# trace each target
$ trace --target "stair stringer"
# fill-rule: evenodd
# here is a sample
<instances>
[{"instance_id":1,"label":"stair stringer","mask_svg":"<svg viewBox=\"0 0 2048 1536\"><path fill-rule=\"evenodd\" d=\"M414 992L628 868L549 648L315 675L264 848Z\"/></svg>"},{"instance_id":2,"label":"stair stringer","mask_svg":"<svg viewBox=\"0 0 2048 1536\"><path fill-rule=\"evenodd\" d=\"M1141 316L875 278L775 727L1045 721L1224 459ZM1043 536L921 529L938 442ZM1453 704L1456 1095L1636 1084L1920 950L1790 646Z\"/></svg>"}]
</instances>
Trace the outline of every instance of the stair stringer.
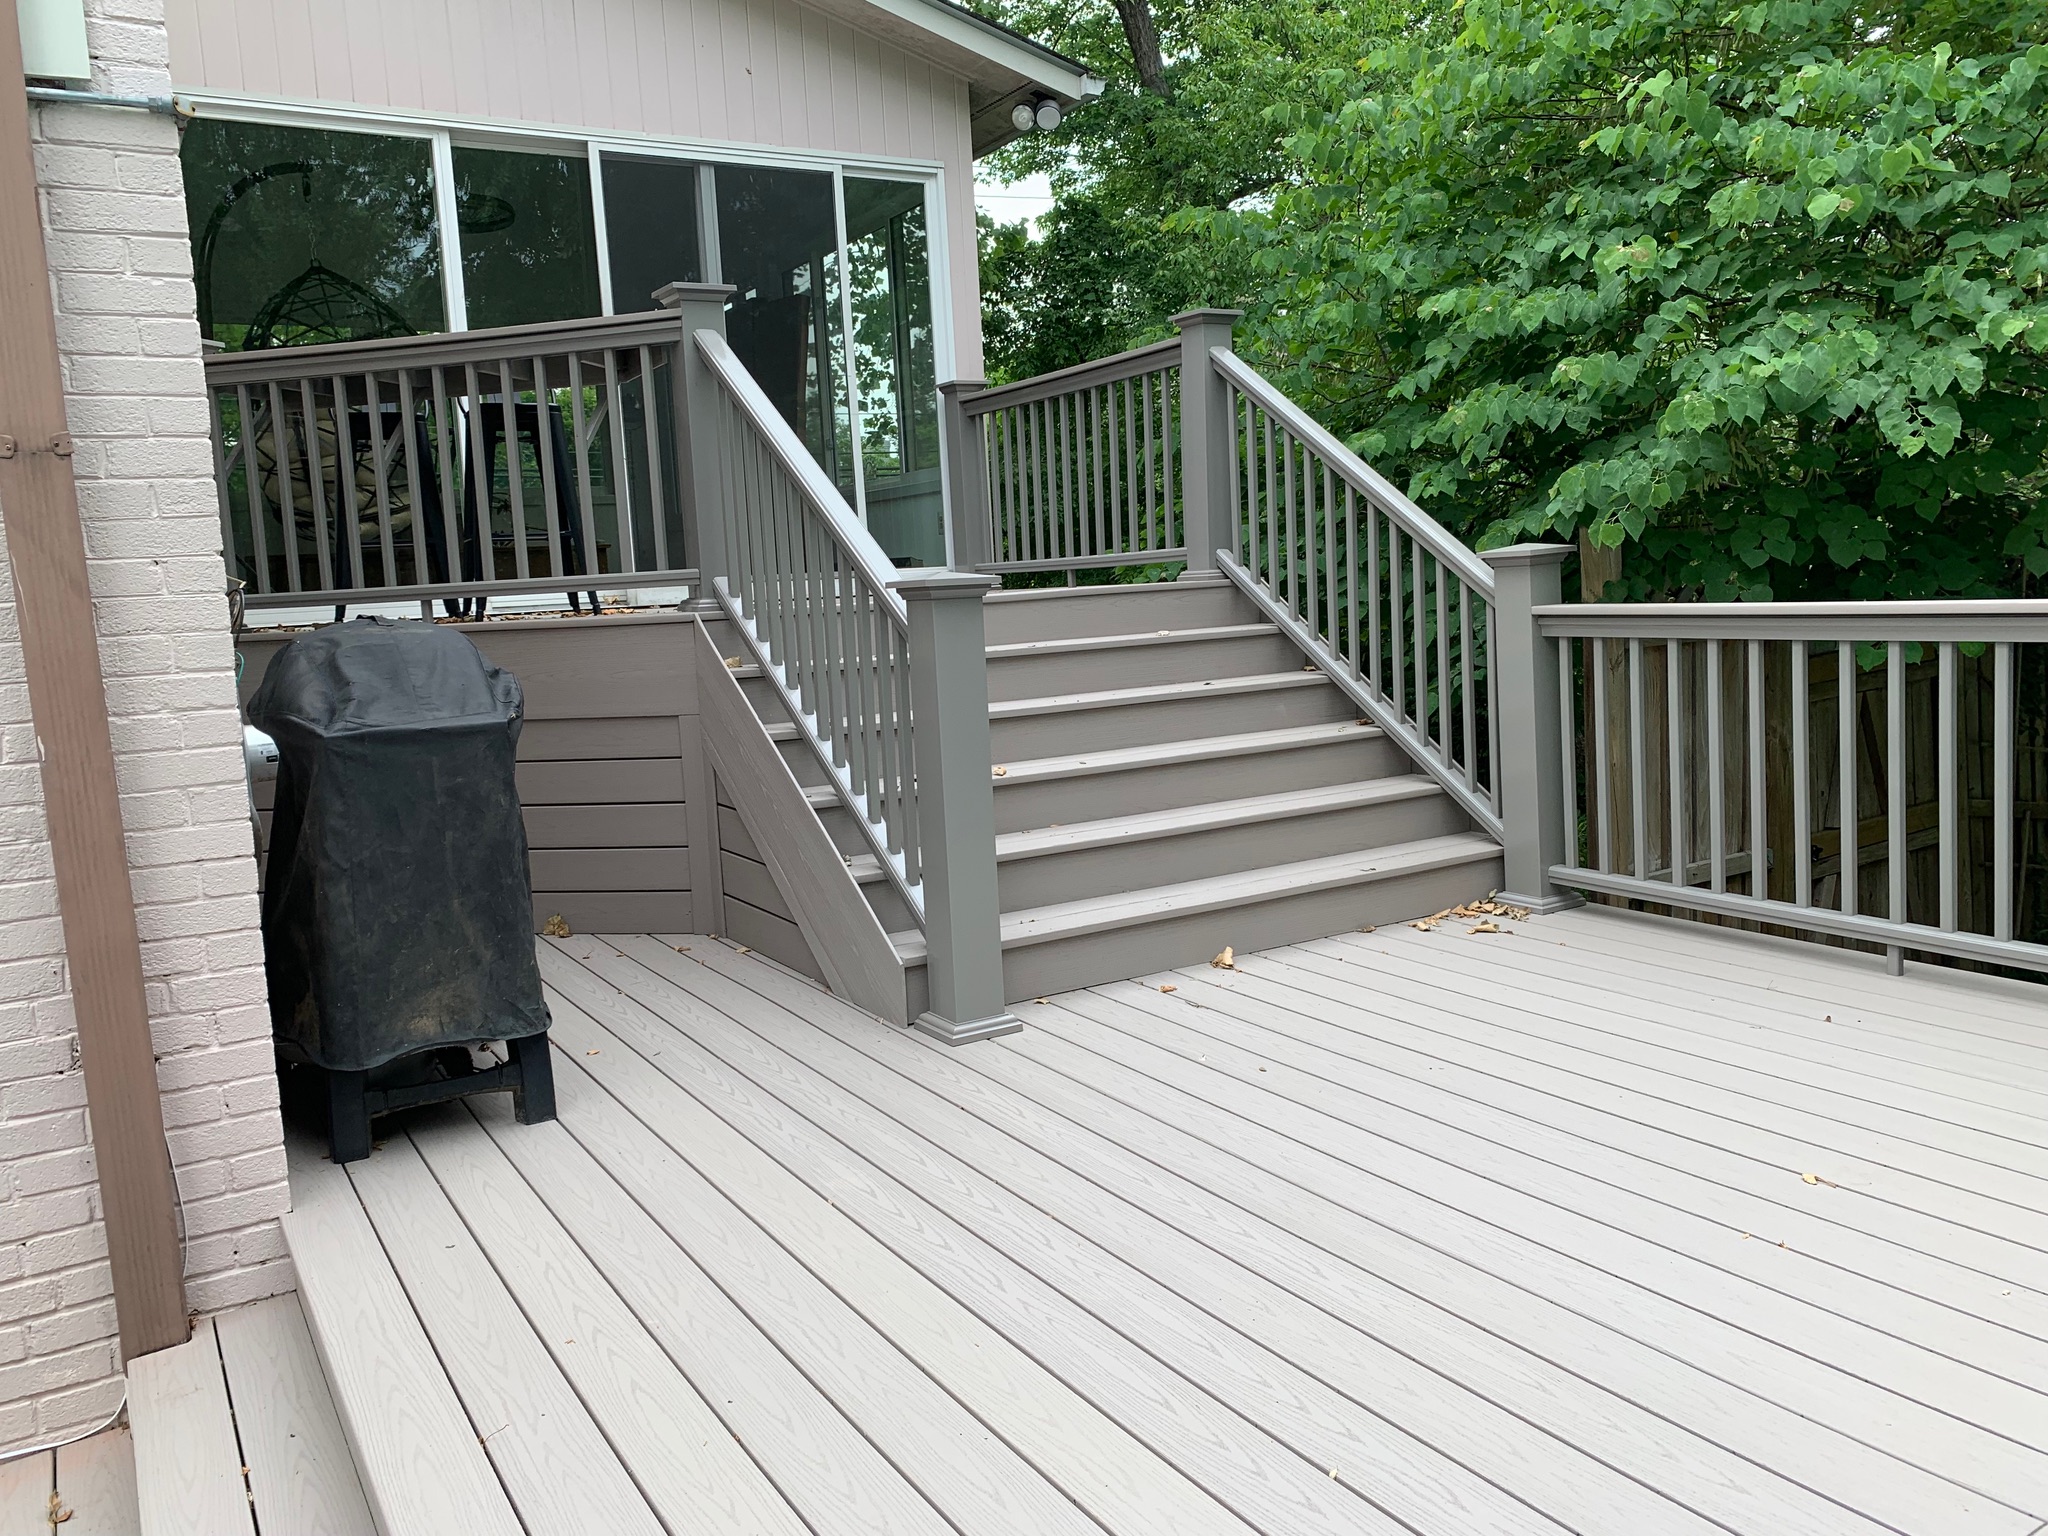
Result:
<instances>
[{"instance_id":1,"label":"stair stringer","mask_svg":"<svg viewBox=\"0 0 2048 1536\"><path fill-rule=\"evenodd\" d=\"M850 1002L890 1022L907 1025L911 1016L903 962L852 872L700 620L694 627L700 715L706 755L750 833L830 989Z\"/></svg>"}]
</instances>

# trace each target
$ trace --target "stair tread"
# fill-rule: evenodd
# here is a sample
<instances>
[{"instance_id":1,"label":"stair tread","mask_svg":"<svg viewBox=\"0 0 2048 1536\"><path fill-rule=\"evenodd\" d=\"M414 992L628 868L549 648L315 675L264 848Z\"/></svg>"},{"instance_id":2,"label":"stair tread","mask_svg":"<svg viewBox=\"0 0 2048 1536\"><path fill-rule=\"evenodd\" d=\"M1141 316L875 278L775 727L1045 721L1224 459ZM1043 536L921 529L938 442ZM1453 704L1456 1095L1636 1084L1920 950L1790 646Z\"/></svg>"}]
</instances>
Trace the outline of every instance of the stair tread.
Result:
<instances>
[{"instance_id":1,"label":"stair tread","mask_svg":"<svg viewBox=\"0 0 2048 1536\"><path fill-rule=\"evenodd\" d=\"M990 720L1158 702L1331 685L1329 679L1319 671L1305 669L1298 672L1256 674L1242 677L1174 683L993 702L989 708Z\"/></svg>"},{"instance_id":2,"label":"stair tread","mask_svg":"<svg viewBox=\"0 0 2048 1536\"><path fill-rule=\"evenodd\" d=\"M1073 636L1050 639L992 644L987 647L988 661L1051 655L1081 654L1098 650L1130 648L1152 645L1191 643L1268 637L1279 634L1279 626L1270 622L1251 622L1236 625L1162 629L1094 636Z\"/></svg>"},{"instance_id":3,"label":"stair tread","mask_svg":"<svg viewBox=\"0 0 2048 1536\"><path fill-rule=\"evenodd\" d=\"M995 781L998 789L1043 780L1131 770L1318 746L1341 740L1371 741L1384 734L1377 726L1353 721L1337 721L1220 736L1188 738L1164 743L1091 751L1083 754L1014 761L1004 765L1005 773Z\"/></svg>"},{"instance_id":4,"label":"stair tread","mask_svg":"<svg viewBox=\"0 0 2048 1536\"><path fill-rule=\"evenodd\" d=\"M1357 884L1499 857L1499 844L1483 833L1462 833L1285 864L1266 866L1224 875L1009 912L1002 915L1002 942L1005 949L1270 899Z\"/></svg>"},{"instance_id":5,"label":"stair tread","mask_svg":"<svg viewBox=\"0 0 2048 1536\"><path fill-rule=\"evenodd\" d=\"M1403 800L1432 798L1445 792L1427 775L1412 774L1249 796L1002 834L996 838L998 861L1175 836L1188 833Z\"/></svg>"}]
</instances>

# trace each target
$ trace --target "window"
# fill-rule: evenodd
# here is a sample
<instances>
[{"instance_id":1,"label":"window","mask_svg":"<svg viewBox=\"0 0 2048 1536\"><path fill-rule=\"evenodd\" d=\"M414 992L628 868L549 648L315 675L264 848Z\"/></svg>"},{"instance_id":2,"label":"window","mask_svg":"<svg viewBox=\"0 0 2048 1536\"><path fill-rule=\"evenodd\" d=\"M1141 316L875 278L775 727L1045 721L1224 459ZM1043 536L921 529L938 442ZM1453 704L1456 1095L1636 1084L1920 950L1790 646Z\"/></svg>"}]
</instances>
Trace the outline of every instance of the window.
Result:
<instances>
[{"instance_id":1,"label":"window","mask_svg":"<svg viewBox=\"0 0 2048 1536\"><path fill-rule=\"evenodd\" d=\"M606 153L600 157L613 310L621 314L658 308L652 294L669 283L703 280L697 166L675 159Z\"/></svg>"},{"instance_id":2,"label":"window","mask_svg":"<svg viewBox=\"0 0 2048 1536\"><path fill-rule=\"evenodd\" d=\"M202 335L233 349L378 338L446 330L440 236L436 218L430 143L424 139L201 119L187 125L181 151Z\"/></svg>"},{"instance_id":3,"label":"window","mask_svg":"<svg viewBox=\"0 0 2048 1536\"><path fill-rule=\"evenodd\" d=\"M474 148L459 145L452 149L457 217L469 329L479 329L578 318L602 313L597 274L596 240L587 157Z\"/></svg>"},{"instance_id":4,"label":"window","mask_svg":"<svg viewBox=\"0 0 2048 1536\"><path fill-rule=\"evenodd\" d=\"M845 183L847 250L866 512L872 532L894 559L910 564L944 564L943 493L939 466L937 386L923 184L918 183L847 177Z\"/></svg>"}]
</instances>

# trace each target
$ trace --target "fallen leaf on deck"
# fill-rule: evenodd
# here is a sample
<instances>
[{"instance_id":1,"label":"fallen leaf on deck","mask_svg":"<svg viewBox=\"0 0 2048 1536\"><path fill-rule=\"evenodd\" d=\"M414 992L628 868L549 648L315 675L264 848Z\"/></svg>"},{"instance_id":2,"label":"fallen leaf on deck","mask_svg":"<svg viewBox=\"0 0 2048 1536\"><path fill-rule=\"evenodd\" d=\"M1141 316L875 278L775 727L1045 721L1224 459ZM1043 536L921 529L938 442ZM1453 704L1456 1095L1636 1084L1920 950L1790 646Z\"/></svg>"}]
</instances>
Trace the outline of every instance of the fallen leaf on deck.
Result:
<instances>
[{"instance_id":1,"label":"fallen leaf on deck","mask_svg":"<svg viewBox=\"0 0 2048 1536\"><path fill-rule=\"evenodd\" d=\"M595 1048L586 1050L586 1056L593 1056L600 1054L600 1050Z\"/></svg>"},{"instance_id":2,"label":"fallen leaf on deck","mask_svg":"<svg viewBox=\"0 0 2048 1536\"><path fill-rule=\"evenodd\" d=\"M1007 777L1007 768L1004 766L997 766L992 769L992 776L997 777Z\"/></svg>"},{"instance_id":3,"label":"fallen leaf on deck","mask_svg":"<svg viewBox=\"0 0 2048 1536\"><path fill-rule=\"evenodd\" d=\"M1367 925L1358 931L1369 934L1376 931L1376 925Z\"/></svg>"},{"instance_id":4,"label":"fallen leaf on deck","mask_svg":"<svg viewBox=\"0 0 2048 1536\"><path fill-rule=\"evenodd\" d=\"M740 656L737 655L724 658L724 664L730 669L738 669L744 664Z\"/></svg>"},{"instance_id":5,"label":"fallen leaf on deck","mask_svg":"<svg viewBox=\"0 0 2048 1536\"><path fill-rule=\"evenodd\" d=\"M1163 993L1173 993L1177 991L1177 987L1170 984L1164 984L1159 987L1159 991Z\"/></svg>"},{"instance_id":6,"label":"fallen leaf on deck","mask_svg":"<svg viewBox=\"0 0 2048 1536\"><path fill-rule=\"evenodd\" d=\"M1482 921L1473 927L1467 930L1468 935L1495 933L1501 933L1506 931L1497 924L1490 921Z\"/></svg>"},{"instance_id":7,"label":"fallen leaf on deck","mask_svg":"<svg viewBox=\"0 0 2048 1536\"><path fill-rule=\"evenodd\" d=\"M1033 1000L1035 1004L1047 1004L1050 999L1043 997L1038 997Z\"/></svg>"},{"instance_id":8,"label":"fallen leaf on deck","mask_svg":"<svg viewBox=\"0 0 2048 1536\"><path fill-rule=\"evenodd\" d=\"M564 917L558 913L549 916L545 921L541 930L543 935L552 938L564 938L572 936L572 930Z\"/></svg>"},{"instance_id":9,"label":"fallen leaf on deck","mask_svg":"<svg viewBox=\"0 0 2048 1536\"><path fill-rule=\"evenodd\" d=\"M751 948L747 946L737 946L736 953L743 955L751 953Z\"/></svg>"},{"instance_id":10,"label":"fallen leaf on deck","mask_svg":"<svg viewBox=\"0 0 2048 1536\"><path fill-rule=\"evenodd\" d=\"M1234 950L1232 946L1226 946L1224 950L1213 958L1210 963L1212 968L1227 969L1236 969L1234 961Z\"/></svg>"},{"instance_id":11,"label":"fallen leaf on deck","mask_svg":"<svg viewBox=\"0 0 2048 1536\"><path fill-rule=\"evenodd\" d=\"M1807 1185L1823 1185L1830 1188L1839 1188L1839 1185L1812 1172L1803 1172L1800 1177Z\"/></svg>"}]
</instances>

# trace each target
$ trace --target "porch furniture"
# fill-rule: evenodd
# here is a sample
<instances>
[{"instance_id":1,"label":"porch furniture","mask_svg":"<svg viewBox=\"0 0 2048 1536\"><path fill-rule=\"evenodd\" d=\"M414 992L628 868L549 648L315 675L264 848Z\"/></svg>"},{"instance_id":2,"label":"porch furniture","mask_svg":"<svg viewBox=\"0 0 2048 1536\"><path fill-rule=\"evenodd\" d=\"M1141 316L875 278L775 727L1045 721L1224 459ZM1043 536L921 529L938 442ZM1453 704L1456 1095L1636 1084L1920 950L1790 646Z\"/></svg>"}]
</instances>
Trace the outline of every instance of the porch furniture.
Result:
<instances>
[{"instance_id":1,"label":"porch furniture","mask_svg":"<svg viewBox=\"0 0 2048 1536\"><path fill-rule=\"evenodd\" d=\"M511 1089L522 1122L553 1118L553 1089L546 1037L548 1019L532 957L530 873L513 766L524 706L518 680L489 664L459 632L409 620L361 619L302 635L274 659L249 707L249 718L278 741L280 763L264 893L264 936L274 1031L283 1061L317 1069L325 1086L332 1157L338 1163L368 1156L373 1116L482 1090ZM510 1060L475 1071L466 1046L506 1041Z\"/></svg>"}]
</instances>

